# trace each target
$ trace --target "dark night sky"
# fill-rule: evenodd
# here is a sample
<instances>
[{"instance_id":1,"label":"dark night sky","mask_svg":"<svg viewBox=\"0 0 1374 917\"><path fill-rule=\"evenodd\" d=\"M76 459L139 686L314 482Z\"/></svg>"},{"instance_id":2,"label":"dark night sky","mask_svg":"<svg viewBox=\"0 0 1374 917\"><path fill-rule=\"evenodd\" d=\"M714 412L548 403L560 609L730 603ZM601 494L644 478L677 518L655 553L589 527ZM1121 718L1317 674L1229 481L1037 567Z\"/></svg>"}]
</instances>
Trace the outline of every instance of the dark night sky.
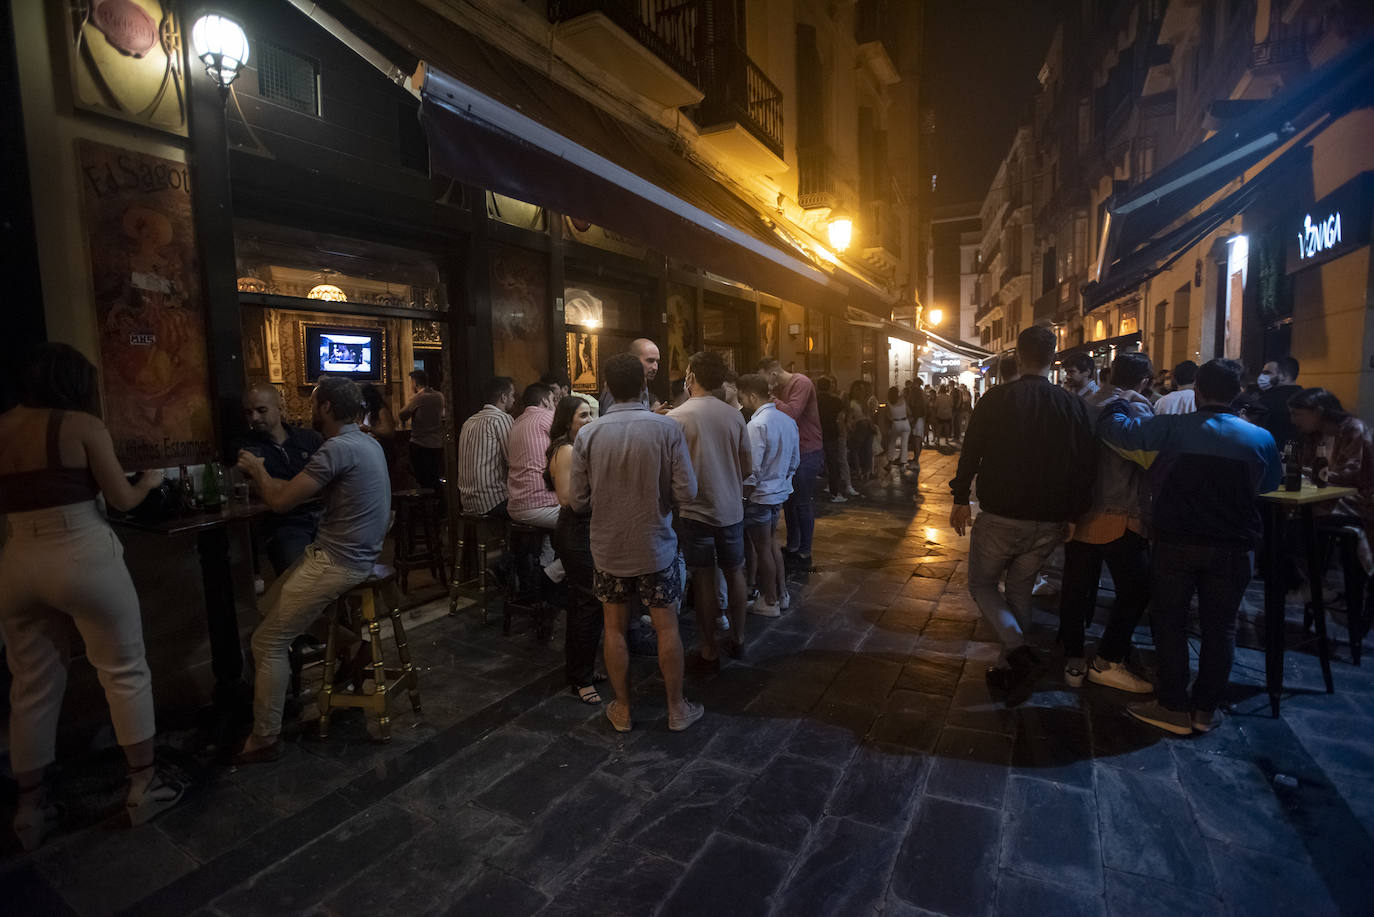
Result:
<instances>
[{"instance_id":1,"label":"dark night sky","mask_svg":"<svg viewBox=\"0 0 1374 917\"><path fill-rule=\"evenodd\" d=\"M1023 121L1037 86L1036 77L1066 0L955 0L955 2L926 2L926 55L922 89L923 105L934 105L936 115L935 164L938 178L933 202L936 206L983 199L1017 125Z\"/></svg>"}]
</instances>

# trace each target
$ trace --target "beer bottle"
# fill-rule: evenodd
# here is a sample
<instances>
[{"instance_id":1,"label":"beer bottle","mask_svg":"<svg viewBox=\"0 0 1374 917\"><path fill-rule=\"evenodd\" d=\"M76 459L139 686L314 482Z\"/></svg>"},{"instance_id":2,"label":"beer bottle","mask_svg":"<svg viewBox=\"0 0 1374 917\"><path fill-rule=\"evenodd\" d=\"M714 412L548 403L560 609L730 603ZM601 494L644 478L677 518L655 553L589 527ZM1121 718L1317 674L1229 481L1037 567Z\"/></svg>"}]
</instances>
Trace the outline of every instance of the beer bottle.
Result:
<instances>
[{"instance_id":1,"label":"beer bottle","mask_svg":"<svg viewBox=\"0 0 1374 917\"><path fill-rule=\"evenodd\" d=\"M201 496L203 507L208 511L217 511L222 503L217 463L213 462L206 462L203 466Z\"/></svg>"},{"instance_id":2,"label":"beer bottle","mask_svg":"<svg viewBox=\"0 0 1374 917\"><path fill-rule=\"evenodd\" d=\"M1316 487L1324 488L1328 485L1329 465L1326 443L1324 439L1318 446L1315 459L1312 468L1312 480Z\"/></svg>"},{"instance_id":3,"label":"beer bottle","mask_svg":"<svg viewBox=\"0 0 1374 917\"><path fill-rule=\"evenodd\" d=\"M183 513L191 513L195 507L195 494L194 485L187 466L183 464L179 466L179 476L177 486L177 495L180 508Z\"/></svg>"},{"instance_id":4,"label":"beer bottle","mask_svg":"<svg viewBox=\"0 0 1374 917\"><path fill-rule=\"evenodd\" d=\"M1301 466L1298 454L1298 446L1295 440L1288 440L1285 446L1283 454L1283 490L1290 492L1296 492L1301 490Z\"/></svg>"}]
</instances>

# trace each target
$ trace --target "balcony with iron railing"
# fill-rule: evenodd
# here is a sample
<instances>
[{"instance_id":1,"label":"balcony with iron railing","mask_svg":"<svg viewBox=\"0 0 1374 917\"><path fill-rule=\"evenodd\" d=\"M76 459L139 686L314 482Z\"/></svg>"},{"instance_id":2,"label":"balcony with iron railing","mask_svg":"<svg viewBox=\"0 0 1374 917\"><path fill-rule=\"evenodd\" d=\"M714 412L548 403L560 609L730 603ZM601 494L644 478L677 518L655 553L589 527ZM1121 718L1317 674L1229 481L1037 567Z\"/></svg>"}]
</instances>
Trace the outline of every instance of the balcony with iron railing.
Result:
<instances>
[{"instance_id":1,"label":"balcony with iron railing","mask_svg":"<svg viewBox=\"0 0 1374 917\"><path fill-rule=\"evenodd\" d=\"M900 81L900 46L898 42L898 24L887 0L859 0L855 8L855 38L860 58L872 71L880 83L890 84Z\"/></svg>"},{"instance_id":2,"label":"balcony with iron railing","mask_svg":"<svg viewBox=\"0 0 1374 917\"><path fill-rule=\"evenodd\" d=\"M640 91L668 107L691 105L702 101L697 53L701 0L548 0L547 17L556 26L555 40L574 49Z\"/></svg>"},{"instance_id":3,"label":"balcony with iron railing","mask_svg":"<svg viewBox=\"0 0 1374 917\"><path fill-rule=\"evenodd\" d=\"M798 202L804 210L834 209L840 204L834 170L834 155L827 147L817 146L798 150Z\"/></svg>"},{"instance_id":4,"label":"balcony with iron railing","mask_svg":"<svg viewBox=\"0 0 1374 917\"><path fill-rule=\"evenodd\" d=\"M731 154L760 165L774 165L749 154L748 143L740 144L736 126L779 163L783 163L783 94L741 47L732 41L720 41L706 44L699 60L700 87L706 95L693 116L703 135L736 134L735 139L723 138L722 146Z\"/></svg>"}]
</instances>

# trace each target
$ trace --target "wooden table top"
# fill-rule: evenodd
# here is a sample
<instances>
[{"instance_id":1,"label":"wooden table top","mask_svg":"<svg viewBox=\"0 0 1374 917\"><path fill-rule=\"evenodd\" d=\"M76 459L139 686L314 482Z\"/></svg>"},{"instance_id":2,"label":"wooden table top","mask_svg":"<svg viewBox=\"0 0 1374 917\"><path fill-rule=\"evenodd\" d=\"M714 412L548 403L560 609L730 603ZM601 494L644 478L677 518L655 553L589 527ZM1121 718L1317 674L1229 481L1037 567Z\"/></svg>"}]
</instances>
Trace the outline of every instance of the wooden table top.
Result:
<instances>
[{"instance_id":1,"label":"wooden table top","mask_svg":"<svg viewBox=\"0 0 1374 917\"><path fill-rule=\"evenodd\" d=\"M1294 506L1317 504L1356 495L1358 491L1354 488L1337 486L1317 487L1305 478L1300 491L1290 492L1282 489L1260 494L1260 499L1273 503Z\"/></svg>"},{"instance_id":2,"label":"wooden table top","mask_svg":"<svg viewBox=\"0 0 1374 917\"><path fill-rule=\"evenodd\" d=\"M200 512L190 515L178 516L157 520L142 520L129 517L110 516L111 523L143 531L172 536L197 533L235 522L248 520L271 512L265 503L255 500L247 503L232 501L226 504L221 512Z\"/></svg>"}]
</instances>

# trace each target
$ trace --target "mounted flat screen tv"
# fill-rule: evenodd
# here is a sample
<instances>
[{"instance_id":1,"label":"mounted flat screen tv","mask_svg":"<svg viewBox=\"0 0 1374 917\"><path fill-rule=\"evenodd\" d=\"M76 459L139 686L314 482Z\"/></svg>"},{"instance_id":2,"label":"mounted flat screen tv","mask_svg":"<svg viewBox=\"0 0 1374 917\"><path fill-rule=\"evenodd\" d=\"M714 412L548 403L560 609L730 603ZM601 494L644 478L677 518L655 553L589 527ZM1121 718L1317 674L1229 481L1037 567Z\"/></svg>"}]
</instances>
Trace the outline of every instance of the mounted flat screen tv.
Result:
<instances>
[{"instance_id":1,"label":"mounted flat screen tv","mask_svg":"<svg viewBox=\"0 0 1374 917\"><path fill-rule=\"evenodd\" d=\"M315 323L301 323L301 351L304 357L304 379L311 382L326 374L343 376L359 381L387 382L387 345L385 329L352 327Z\"/></svg>"}]
</instances>

